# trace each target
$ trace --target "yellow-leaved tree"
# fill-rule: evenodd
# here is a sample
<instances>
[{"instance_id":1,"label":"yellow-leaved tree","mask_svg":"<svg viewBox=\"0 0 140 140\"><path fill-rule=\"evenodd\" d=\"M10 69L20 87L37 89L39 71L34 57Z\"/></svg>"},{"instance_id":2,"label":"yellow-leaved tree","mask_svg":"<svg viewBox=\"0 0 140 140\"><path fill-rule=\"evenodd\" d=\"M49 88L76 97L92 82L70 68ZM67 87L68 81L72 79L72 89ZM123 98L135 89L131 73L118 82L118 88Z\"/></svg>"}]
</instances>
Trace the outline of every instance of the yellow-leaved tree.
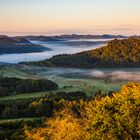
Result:
<instances>
[{"instance_id":1,"label":"yellow-leaved tree","mask_svg":"<svg viewBox=\"0 0 140 140\"><path fill-rule=\"evenodd\" d=\"M98 100L92 101L94 102L90 102L88 106L86 106L86 114L88 118L88 131L90 132L91 138L92 139L118 140L132 140L139 139L140 137L139 129L140 123L140 84L136 83L130 83L126 85L123 85L121 91L118 93L114 93L112 97L107 96Z\"/></svg>"},{"instance_id":2,"label":"yellow-leaved tree","mask_svg":"<svg viewBox=\"0 0 140 140\"><path fill-rule=\"evenodd\" d=\"M46 121L46 127L42 128L37 128L33 130L26 130L25 133L27 140L139 140L140 138L140 83L130 83L122 86L121 92L115 93L109 97L109 96L98 98L92 101L77 101L77 104L70 101L66 101L64 109L56 113L54 117ZM74 105L80 109L74 111L71 107L75 106Z\"/></svg>"},{"instance_id":3,"label":"yellow-leaved tree","mask_svg":"<svg viewBox=\"0 0 140 140\"><path fill-rule=\"evenodd\" d=\"M56 113L54 118L50 119L49 118L46 122L46 127L44 128L38 128L31 131L27 130L25 131L28 140L88 140L89 138L89 134L85 129L87 128L84 125L84 123L81 123L81 119L78 119L73 112L69 109L65 109L61 111Z\"/></svg>"}]
</instances>

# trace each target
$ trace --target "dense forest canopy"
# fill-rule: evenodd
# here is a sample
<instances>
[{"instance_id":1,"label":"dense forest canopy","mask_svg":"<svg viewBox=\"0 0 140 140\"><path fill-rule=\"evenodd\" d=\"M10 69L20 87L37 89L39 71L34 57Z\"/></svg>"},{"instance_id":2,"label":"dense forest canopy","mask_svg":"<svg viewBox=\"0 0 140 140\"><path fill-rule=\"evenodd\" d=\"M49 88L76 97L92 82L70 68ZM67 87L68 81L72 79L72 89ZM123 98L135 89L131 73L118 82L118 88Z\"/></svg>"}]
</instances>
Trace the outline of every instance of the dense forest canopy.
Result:
<instances>
[{"instance_id":1,"label":"dense forest canopy","mask_svg":"<svg viewBox=\"0 0 140 140\"><path fill-rule=\"evenodd\" d=\"M33 92L44 91L54 90L58 89L58 85L55 83L49 80L40 79L38 80L28 79L24 79L14 78L16 77L12 78L8 78L2 77L0 79L0 96L3 97L1 96L6 96L14 94L27 93Z\"/></svg>"},{"instance_id":2,"label":"dense forest canopy","mask_svg":"<svg viewBox=\"0 0 140 140\"><path fill-rule=\"evenodd\" d=\"M44 125L44 122L45 118L49 118L53 116L54 111L59 110L63 108L66 101L70 101L79 102L80 99L86 100L87 98L85 93L80 91L75 91L77 92L63 92L47 93L47 92L41 97L36 98L32 97L33 98L19 99L12 99L0 101L0 120L1 118L0 125L0 140L6 140L4 139L13 140L25 140L24 133L25 129L28 128L38 127Z\"/></svg>"},{"instance_id":3,"label":"dense forest canopy","mask_svg":"<svg viewBox=\"0 0 140 140\"><path fill-rule=\"evenodd\" d=\"M65 54L63 55L58 55L51 58L47 60L36 62L30 62L27 64L32 65L48 66L53 67L69 67L88 68L107 67L140 67L140 40L132 38L128 38L130 39L126 39L120 40L116 39L112 41L109 41L107 46L93 50L80 53L72 55Z\"/></svg>"}]
</instances>

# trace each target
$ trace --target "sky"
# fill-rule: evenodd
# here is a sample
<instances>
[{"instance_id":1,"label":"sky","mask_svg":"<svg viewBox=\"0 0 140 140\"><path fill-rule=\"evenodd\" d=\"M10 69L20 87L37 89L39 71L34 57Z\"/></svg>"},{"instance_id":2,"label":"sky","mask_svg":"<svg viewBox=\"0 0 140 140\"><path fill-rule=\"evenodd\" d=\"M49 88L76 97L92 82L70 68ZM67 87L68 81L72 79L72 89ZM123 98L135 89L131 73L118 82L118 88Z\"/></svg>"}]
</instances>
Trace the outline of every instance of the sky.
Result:
<instances>
[{"instance_id":1,"label":"sky","mask_svg":"<svg viewBox=\"0 0 140 140\"><path fill-rule=\"evenodd\" d=\"M0 34L19 35L45 35L68 34L113 34L132 35L136 35L140 34L140 0L0 0Z\"/></svg>"}]
</instances>

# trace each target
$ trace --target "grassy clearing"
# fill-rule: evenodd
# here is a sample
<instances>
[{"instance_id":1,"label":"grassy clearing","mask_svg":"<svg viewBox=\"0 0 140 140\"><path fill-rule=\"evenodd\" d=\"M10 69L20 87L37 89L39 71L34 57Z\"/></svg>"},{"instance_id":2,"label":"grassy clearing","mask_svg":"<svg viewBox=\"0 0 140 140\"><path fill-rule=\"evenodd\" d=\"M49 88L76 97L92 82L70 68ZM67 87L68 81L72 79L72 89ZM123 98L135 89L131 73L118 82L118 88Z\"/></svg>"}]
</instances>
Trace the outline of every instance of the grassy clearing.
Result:
<instances>
[{"instance_id":1,"label":"grassy clearing","mask_svg":"<svg viewBox=\"0 0 140 140\"><path fill-rule=\"evenodd\" d=\"M4 97L0 98L0 101L11 100L21 99L32 98L36 98L43 97L47 94L49 93L53 93L62 91L66 92L79 91L83 91L87 93L87 96L90 96L99 90L99 89L105 93L108 93L110 91L115 91L120 89L121 83L111 83L107 84L102 80L97 80L81 79L76 79L66 78L58 77L54 77L52 80L50 77L50 80L54 81L59 84L59 88L60 89L51 91L43 92L36 92L32 93L20 94L9 96ZM66 86L68 87L65 87Z\"/></svg>"},{"instance_id":2,"label":"grassy clearing","mask_svg":"<svg viewBox=\"0 0 140 140\"><path fill-rule=\"evenodd\" d=\"M15 77L25 79L30 79L28 78L32 79L36 79L41 78L43 77L39 76L36 74L29 72L28 68L27 70L22 66L18 66L12 65L14 66L5 66L0 68L0 74L2 74L2 76L7 77Z\"/></svg>"},{"instance_id":3,"label":"grassy clearing","mask_svg":"<svg viewBox=\"0 0 140 140\"><path fill-rule=\"evenodd\" d=\"M48 79L55 82L59 85L59 89L55 91L45 92L30 93L22 94L15 95L6 97L0 98L0 101L7 100L22 99L31 98L35 98L42 97L46 94L51 92L66 91L64 92L79 91L83 91L87 93L87 96L91 96L92 95L99 90L104 91L102 92L107 93L110 91L114 91L119 90L122 83L121 82L111 83L105 83L105 81L100 79L92 79L78 78L74 78L62 77L58 75L54 75L52 71L52 73L48 73L47 69L39 67L39 68L30 67L16 66L7 66L9 67L4 67L0 69L0 73L2 72L4 77L16 77L25 79L29 78L32 79L36 79L43 78Z\"/></svg>"},{"instance_id":4,"label":"grassy clearing","mask_svg":"<svg viewBox=\"0 0 140 140\"><path fill-rule=\"evenodd\" d=\"M65 92L75 91L79 91L79 89L74 87L75 88L68 88L55 90L51 91L43 92L36 92L32 93L20 94L8 96L2 97L1 96L0 101L13 100L20 99L35 98L43 97L47 94L49 93L53 93L61 91L67 91Z\"/></svg>"},{"instance_id":5,"label":"grassy clearing","mask_svg":"<svg viewBox=\"0 0 140 140\"><path fill-rule=\"evenodd\" d=\"M88 79L83 79L79 78L81 79L75 78L69 78L57 77L57 76L49 79L59 84L64 86L65 85L71 86L76 88L80 90L80 91L84 91L89 95L93 94L99 90L104 91L102 92L108 93L110 91L115 91L119 90L122 84L121 82L111 83L105 83L104 80Z\"/></svg>"}]
</instances>

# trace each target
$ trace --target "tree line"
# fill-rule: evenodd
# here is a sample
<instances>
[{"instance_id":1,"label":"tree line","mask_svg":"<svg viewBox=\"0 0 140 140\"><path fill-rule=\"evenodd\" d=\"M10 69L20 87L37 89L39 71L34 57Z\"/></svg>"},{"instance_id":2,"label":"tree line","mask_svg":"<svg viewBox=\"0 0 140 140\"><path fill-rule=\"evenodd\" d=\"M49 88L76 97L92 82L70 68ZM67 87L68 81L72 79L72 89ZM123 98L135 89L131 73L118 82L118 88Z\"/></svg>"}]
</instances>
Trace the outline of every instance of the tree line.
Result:
<instances>
[{"instance_id":1,"label":"tree line","mask_svg":"<svg viewBox=\"0 0 140 140\"><path fill-rule=\"evenodd\" d=\"M43 79L36 80L32 79L26 79L14 78L16 77L11 78L1 77L0 80L0 96L3 97L1 96L6 96L16 94L29 93L34 92L45 91L56 90L58 89L58 85L55 83L49 80Z\"/></svg>"},{"instance_id":2,"label":"tree line","mask_svg":"<svg viewBox=\"0 0 140 140\"><path fill-rule=\"evenodd\" d=\"M32 129L36 127L40 127L44 126L45 123L44 122L45 118L50 118L52 117L55 110L61 110L64 106L66 101L70 101L79 102L81 99L86 100L87 100L86 93L79 91L75 92L59 92L46 94L46 97L34 98L22 99L8 100L4 101L0 101L0 138L1 140L5 139L12 140L25 140L25 138L24 134L26 129ZM9 121L9 119L16 119L18 119L14 121L14 120ZM19 120L20 118L24 118L24 120ZM30 120L26 120L26 118L31 118ZM7 120L8 118L8 121L5 120Z\"/></svg>"},{"instance_id":3,"label":"tree line","mask_svg":"<svg viewBox=\"0 0 140 140\"><path fill-rule=\"evenodd\" d=\"M61 108L62 105L61 104L62 102L60 101L65 100L74 100L87 99L86 94L86 93L81 91L77 91L75 92L59 92L46 94L46 97L33 98L23 99L18 99L12 100L0 101L0 119L8 119L17 118L21 118L26 117L24 118L31 117L44 117L42 116L50 117L53 115L53 111L58 109Z\"/></svg>"}]
</instances>

